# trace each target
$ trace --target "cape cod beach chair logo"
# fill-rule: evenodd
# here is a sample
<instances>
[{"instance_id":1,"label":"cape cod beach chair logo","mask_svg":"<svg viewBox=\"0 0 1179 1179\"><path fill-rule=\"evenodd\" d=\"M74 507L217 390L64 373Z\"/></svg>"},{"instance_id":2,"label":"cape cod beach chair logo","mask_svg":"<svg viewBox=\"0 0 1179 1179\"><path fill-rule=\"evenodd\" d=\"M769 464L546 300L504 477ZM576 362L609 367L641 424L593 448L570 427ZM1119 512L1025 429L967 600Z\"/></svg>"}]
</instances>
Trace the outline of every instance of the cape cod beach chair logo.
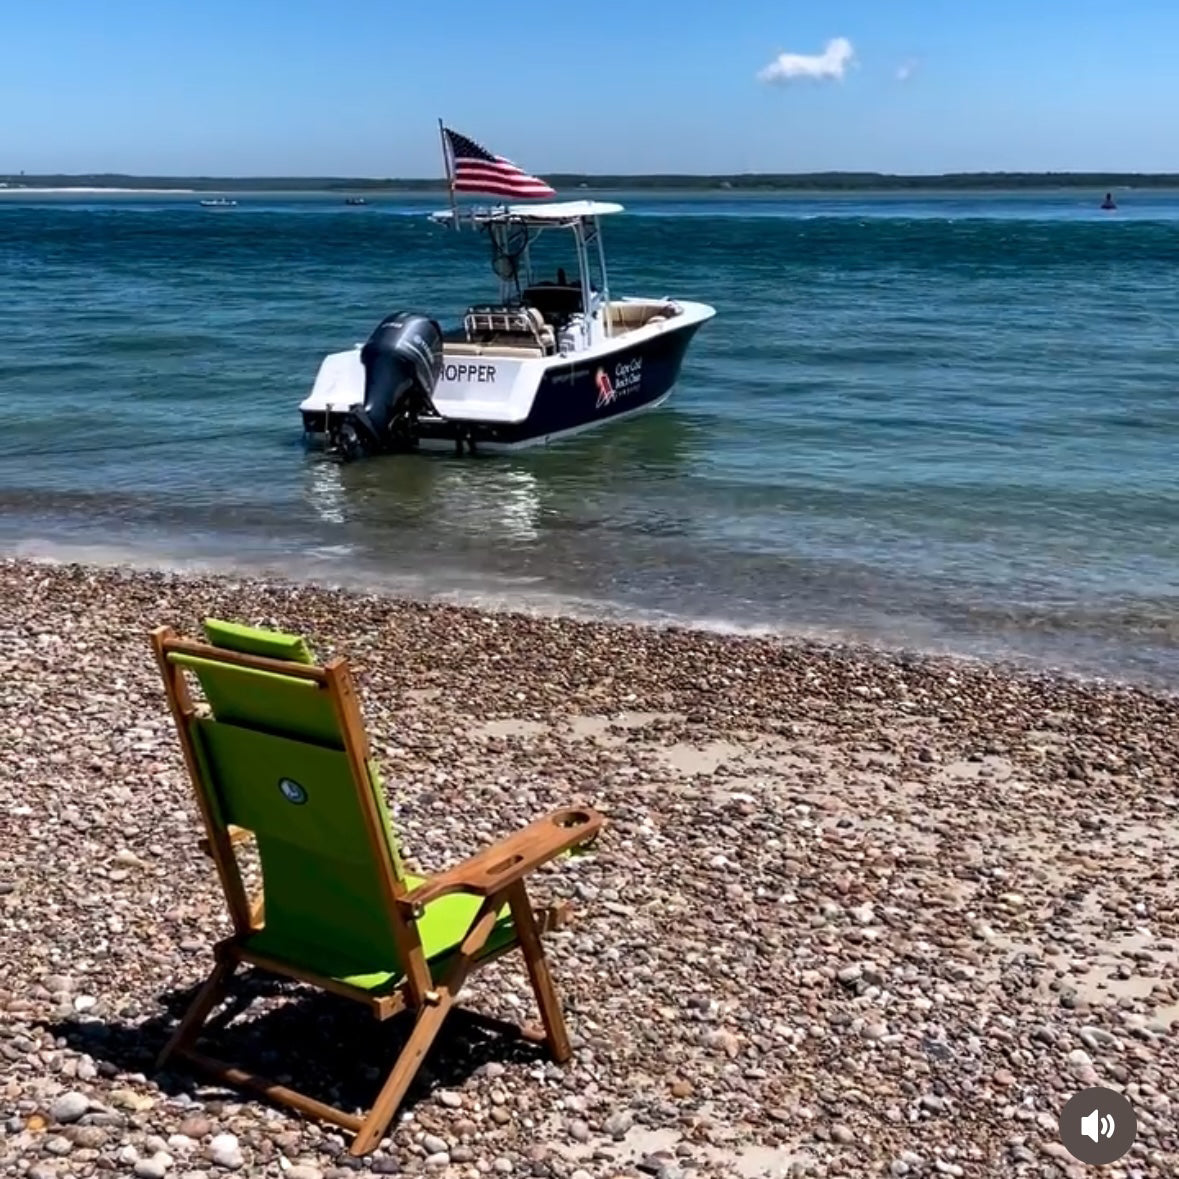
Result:
<instances>
[{"instance_id":1,"label":"cape cod beach chair logo","mask_svg":"<svg viewBox=\"0 0 1179 1179\"><path fill-rule=\"evenodd\" d=\"M287 801L295 805L301 805L307 802L308 795L306 789L299 783L289 778L281 778L278 784L280 792Z\"/></svg>"},{"instance_id":2,"label":"cape cod beach chair logo","mask_svg":"<svg viewBox=\"0 0 1179 1179\"><path fill-rule=\"evenodd\" d=\"M613 381L602 366L598 368L594 378L598 394L595 407L600 409L611 404L620 398L636 391L641 381L642 356L627 362L614 365Z\"/></svg>"}]
</instances>

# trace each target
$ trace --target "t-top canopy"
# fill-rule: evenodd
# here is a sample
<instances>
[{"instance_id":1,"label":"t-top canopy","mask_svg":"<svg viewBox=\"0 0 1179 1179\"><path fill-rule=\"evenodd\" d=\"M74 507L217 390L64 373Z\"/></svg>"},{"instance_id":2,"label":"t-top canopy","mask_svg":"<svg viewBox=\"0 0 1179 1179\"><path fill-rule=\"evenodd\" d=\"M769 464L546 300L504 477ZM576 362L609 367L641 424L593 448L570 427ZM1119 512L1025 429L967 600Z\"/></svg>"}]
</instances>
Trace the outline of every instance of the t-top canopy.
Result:
<instances>
[{"instance_id":1,"label":"t-top canopy","mask_svg":"<svg viewBox=\"0 0 1179 1179\"><path fill-rule=\"evenodd\" d=\"M560 224L569 224L586 219L624 211L623 206L617 203L586 200L574 200L547 204L498 206L485 209L457 210L458 219L468 218L474 223L512 222L542 226ZM456 218L456 210L444 210L430 215L433 220L450 221Z\"/></svg>"}]
</instances>

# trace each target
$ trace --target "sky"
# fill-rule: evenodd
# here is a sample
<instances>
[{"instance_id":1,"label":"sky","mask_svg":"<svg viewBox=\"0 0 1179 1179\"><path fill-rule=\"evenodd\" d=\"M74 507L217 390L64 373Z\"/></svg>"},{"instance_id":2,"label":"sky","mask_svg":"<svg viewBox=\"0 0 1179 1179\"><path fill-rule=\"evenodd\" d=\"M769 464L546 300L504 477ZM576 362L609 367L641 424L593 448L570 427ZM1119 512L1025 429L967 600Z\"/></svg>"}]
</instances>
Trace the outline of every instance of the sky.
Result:
<instances>
[{"instance_id":1,"label":"sky","mask_svg":"<svg viewBox=\"0 0 1179 1179\"><path fill-rule=\"evenodd\" d=\"M248 176L441 176L437 118L531 171L604 173L874 171L905 173L988 170L1179 171L1179 1L1168 0L901 0L597 0L589 5L556 0L508 6L477 0L0 0L0 172Z\"/></svg>"}]
</instances>

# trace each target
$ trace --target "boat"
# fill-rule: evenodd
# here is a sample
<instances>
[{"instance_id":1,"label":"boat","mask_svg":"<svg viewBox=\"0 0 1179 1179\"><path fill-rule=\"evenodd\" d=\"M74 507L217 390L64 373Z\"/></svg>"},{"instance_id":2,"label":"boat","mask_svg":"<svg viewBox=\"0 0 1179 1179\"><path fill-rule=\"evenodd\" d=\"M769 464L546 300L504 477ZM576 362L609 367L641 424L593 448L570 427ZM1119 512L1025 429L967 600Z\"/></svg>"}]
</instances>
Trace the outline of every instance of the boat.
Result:
<instances>
[{"instance_id":1,"label":"boat","mask_svg":"<svg viewBox=\"0 0 1179 1179\"><path fill-rule=\"evenodd\" d=\"M454 228L467 224L490 241L492 269L500 281L498 302L469 305L458 324L445 330L432 316L407 309L383 318L365 343L324 357L311 390L300 405L305 436L342 462L376 454L420 450L497 453L546 444L659 407L670 395L695 332L717 313L711 305L676 298L612 297L609 288L600 219L624 212L621 204L589 200L569 200L550 203L447 210L429 215L437 224ZM572 238L577 268L572 279L560 268L554 278L539 279L533 274L530 247L541 233L562 230Z\"/></svg>"},{"instance_id":2,"label":"boat","mask_svg":"<svg viewBox=\"0 0 1179 1179\"><path fill-rule=\"evenodd\" d=\"M1107 192L1100 206L1101 210L1109 211L1116 210L1117 206L1112 196L1112 194Z\"/></svg>"},{"instance_id":3,"label":"boat","mask_svg":"<svg viewBox=\"0 0 1179 1179\"><path fill-rule=\"evenodd\" d=\"M363 197L354 196L345 198L345 204L351 206L362 206L367 205L367 200Z\"/></svg>"},{"instance_id":4,"label":"boat","mask_svg":"<svg viewBox=\"0 0 1179 1179\"><path fill-rule=\"evenodd\" d=\"M236 200L225 198L213 198L209 199L202 199L199 203L202 207L211 208L232 207L236 206L238 202Z\"/></svg>"}]
</instances>

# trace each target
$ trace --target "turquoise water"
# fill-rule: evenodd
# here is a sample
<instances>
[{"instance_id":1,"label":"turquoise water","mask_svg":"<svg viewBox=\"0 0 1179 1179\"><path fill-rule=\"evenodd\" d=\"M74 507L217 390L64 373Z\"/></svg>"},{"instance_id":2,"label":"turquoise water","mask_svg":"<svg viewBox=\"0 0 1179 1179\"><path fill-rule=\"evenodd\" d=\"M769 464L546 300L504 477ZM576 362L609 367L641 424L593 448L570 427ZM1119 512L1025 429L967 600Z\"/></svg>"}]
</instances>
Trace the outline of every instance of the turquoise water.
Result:
<instances>
[{"instance_id":1,"label":"turquoise water","mask_svg":"<svg viewBox=\"0 0 1179 1179\"><path fill-rule=\"evenodd\" d=\"M4 551L230 565L490 602L753 627L1030 661L1087 672L1174 683L1179 667L1179 194L1123 192L1114 215L1096 209L1100 193L722 197L623 195L628 211L605 226L613 293L700 298L719 309L691 346L680 385L665 409L543 452L487 459L396 457L340 468L303 449L298 410L324 354L362 340L385 313L407 306L449 317L495 290L483 241L429 224L430 200L378 198L352 209L339 198L240 196L236 209L202 210L193 196L0 196L0 546Z\"/></svg>"}]
</instances>

